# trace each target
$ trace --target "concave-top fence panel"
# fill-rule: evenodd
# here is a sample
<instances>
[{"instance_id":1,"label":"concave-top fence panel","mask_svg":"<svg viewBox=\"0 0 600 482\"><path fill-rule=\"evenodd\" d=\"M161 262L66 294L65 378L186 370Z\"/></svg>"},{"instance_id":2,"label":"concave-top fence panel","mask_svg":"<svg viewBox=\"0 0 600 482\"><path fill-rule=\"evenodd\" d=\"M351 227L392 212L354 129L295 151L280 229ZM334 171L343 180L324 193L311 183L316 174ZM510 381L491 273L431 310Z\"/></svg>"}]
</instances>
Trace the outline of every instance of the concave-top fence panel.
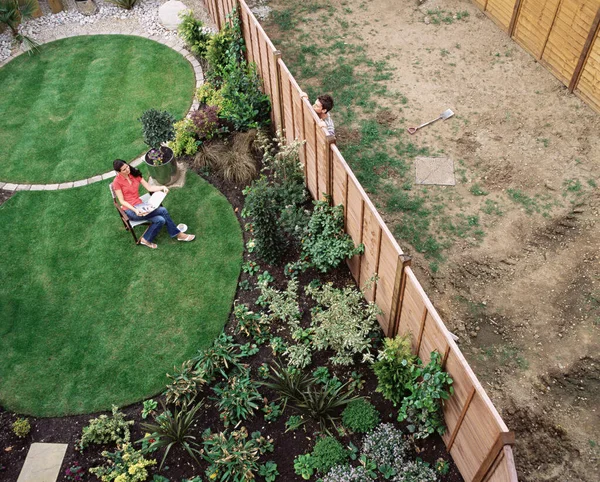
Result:
<instances>
[{"instance_id":1,"label":"concave-top fence panel","mask_svg":"<svg viewBox=\"0 0 600 482\"><path fill-rule=\"evenodd\" d=\"M365 282L377 274L378 282L363 290L366 299L375 302L383 312L377 319L387 336L410 333L413 350L425 362L429 361L431 351L437 350L442 356L444 367L454 380L455 394L445 403L444 414L448 430L443 439L458 468L467 481L517 481L511 446L513 438L484 391L411 269L409 257L404 254L373 204L338 149L332 136L328 136L326 129L270 40L244 1L239 0L240 16L249 61L255 62L273 106L273 121L277 129L284 128L287 142L297 139L305 141L299 153L304 167L307 187L314 199L321 199L328 194L335 205L344 205L345 230L356 244L364 243L365 253L351 258L348 263L352 275L359 286L364 287ZM208 10L219 27L233 7L233 0L207 0Z\"/></svg>"},{"instance_id":2,"label":"concave-top fence panel","mask_svg":"<svg viewBox=\"0 0 600 482\"><path fill-rule=\"evenodd\" d=\"M600 0L473 0L484 12L519 44L533 55L573 92L590 104L592 108L600 112L600 71L599 67L600 57L600 45L598 39L600 28Z\"/></svg>"}]
</instances>

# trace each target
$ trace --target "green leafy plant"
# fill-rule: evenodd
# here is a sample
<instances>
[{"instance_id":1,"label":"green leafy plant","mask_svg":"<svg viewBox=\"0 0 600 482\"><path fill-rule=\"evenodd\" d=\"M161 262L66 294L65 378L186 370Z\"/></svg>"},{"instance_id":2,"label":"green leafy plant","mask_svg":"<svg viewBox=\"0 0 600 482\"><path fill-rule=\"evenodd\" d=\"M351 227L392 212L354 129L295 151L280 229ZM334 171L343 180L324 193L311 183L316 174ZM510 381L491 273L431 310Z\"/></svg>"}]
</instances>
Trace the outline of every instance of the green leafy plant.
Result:
<instances>
[{"instance_id":1,"label":"green leafy plant","mask_svg":"<svg viewBox=\"0 0 600 482\"><path fill-rule=\"evenodd\" d=\"M250 275L251 276L255 275L260 269L260 267L256 262L249 260L242 264L242 271Z\"/></svg>"},{"instance_id":2,"label":"green leafy plant","mask_svg":"<svg viewBox=\"0 0 600 482\"><path fill-rule=\"evenodd\" d=\"M299 415L293 415L288 418L288 419L285 424L286 428L286 433L289 431L294 431L301 427L304 423L304 422L303 418Z\"/></svg>"},{"instance_id":3,"label":"green leafy plant","mask_svg":"<svg viewBox=\"0 0 600 482\"><path fill-rule=\"evenodd\" d=\"M168 142L168 147L172 149L175 156L178 157L184 155L194 155L197 151L200 143L196 138L196 131L195 126L192 120L188 118L182 120L174 123L174 128L175 132L174 139Z\"/></svg>"},{"instance_id":4,"label":"green leafy plant","mask_svg":"<svg viewBox=\"0 0 600 482\"><path fill-rule=\"evenodd\" d=\"M276 463L272 461L269 461L259 467L258 474L265 479L265 482L274 482L279 474Z\"/></svg>"},{"instance_id":5,"label":"green leafy plant","mask_svg":"<svg viewBox=\"0 0 600 482\"><path fill-rule=\"evenodd\" d=\"M250 374L248 369L241 369L224 382L212 388L217 396L215 399L220 412L220 417L223 421L226 428L231 424L236 425L239 421L244 420L253 415L255 410L260 409L258 404L262 398L255 385L250 378Z\"/></svg>"},{"instance_id":6,"label":"green leafy plant","mask_svg":"<svg viewBox=\"0 0 600 482\"><path fill-rule=\"evenodd\" d=\"M194 368L194 362L190 360L183 363L180 369L174 368L176 370L174 374L167 374L167 377L172 380L167 387L165 392L167 403L178 406L192 403L196 398L199 392L207 381L203 373Z\"/></svg>"},{"instance_id":7,"label":"green leafy plant","mask_svg":"<svg viewBox=\"0 0 600 482\"><path fill-rule=\"evenodd\" d=\"M141 415L143 419L145 419L151 414L154 412L158 405L157 401L152 399L148 399L150 400L145 400L143 403L143 409Z\"/></svg>"},{"instance_id":8,"label":"green leafy plant","mask_svg":"<svg viewBox=\"0 0 600 482\"><path fill-rule=\"evenodd\" d=\"M352 364L354 355L361 354L363 361L370 362L373 358L370 352L372 342L369 334L377 328L376 319L381 310L372 302L365 304L362 293L356 289L351 287L340 289L334 288L331 283L318 287L306 286L305 291L319 304L313 311L311 323L315 328L314 345L317 349L333 349L336 355L331 358L332 363L345 365Z\"/></svg>"},{"instance_id":9,"label":"green leafy plant","mask_svg":"<svg viewBox=\"0 0 600 482\"><path fill-rule=\"evenodd\" d=\"M380 415L377 409L369 401L362 399L350 403L344 410L342 414L342 419L344 426L356 433L365 433L370 431L378 425L380 421Z\"/></svg>"},{"instance_id":10,"label":"green leafy plant","mask_svg":"<svg viewBox=\"0 0 600 482\"><path fill-rule=\"evenodd\" d=\"M142 427L152 433L146 436L141 440L155 439L149 446L150 452L154 449L165 448L165 452L160 465L161 470L172 447L179 444L198 463L197 455L200 455L199 445L196 441L196 437L190 434L190 430L197 418L198 412L203 405L203 402L198 403L191 407L184 405L180 407L175 407L173 412L167 410L165 405L161 401L163 413L155 417L155 424L142 423Z\"/></svg>"},{"instance_id":11,"label":"green leafy plant","mask_svg":"<svg viewBox=\"0 0 600 482\"><path fill-rule=\"evenodd\" d=\"M332 468L322 480L324 482L363 482L373 479L363 466L355 467L348 465L339 465Z\"/></svg>"},{"instance_id":12,"label":"green leafy plant","mask_svg":"<svg viewBox=\"0 0 600 482\"><path fill-rule=\"evenodd\" d=\"M272 351L273 356L278 356L283 353L284 353L287 348L287 345L285 341L280 337L272 337L269 343L269 345Z\"/></svg>"},{"instance_id":13,"label":"green leafy plant","mask_svg":"<svg viewBox=\"0 0 600 482\"><path fill-rule=\"evenodd\" d=\"M258 368L258 372L259 376L263 379L267 379L269 375L270 371L269 365L265 363L262 363Z\"/></svg>"},{"instance_id":14,"label":"green leafy plant","mask_svg":"<svg viewBox=\"0 0 600 482\"><path fill-rule=\"evenodd\" d=\"M246 304L236 304L234 308L234 316L237 322L236 331L252 338L258 343L263 343L269 339L270 333L269 331L270 323L269 319L261 314L251 311Z\"/></svg>"},{"instance_id":15,"label":"green leafy plant","mask_svg":"<svg viewBox=\"0 0 600 482\"><path fill-rule=\"evenodd\" d=\"M265 176L262 176L242 191L245 196L245 205L242 215L245 217L251 217L253 221L254 232L253 232L256 244L256 254L270 264L277 264L286 250L287 246L287 242L279 225L279 216L280 208L274 193L273 188Z\"/></svg>"},{"instance_id":16,"label":"green leafy plant","mask_svg":"<svg viewBox=\"0 0 600 482\"><path fill-rule=\"evenodd\" d=\"M110 4L111 3L121 8L126 10L130 10L134 7L137 2L137 0L108 0Z\"/></svg>"},{"instance_id":17,"label":"green leafy plant","mask_svg":"<svg viewBox=\"0 0 600 482\"><path fill-rule=\"evenodd\" d=\"M228 434L224 432L212 434L209 428L203 433L204 445L203 458L210 464L205 473L210 480L216 480L232 482L244 482L255 479L255 475L260 469L258 462L261 455L273 451L273 444L270 438L262 436L259 432L254 432L249 439L247 428L243 427Z\"/></svg>"},{"instance_id":18,"label":"green leafy plant","mask_svg":"<svg viewBox=\"0 0 600 482\"><path fill-rule=\"evenodd\" d=\"M393 482L437 482L438 478L436 473L429 465L429 464L419 459L406 462L403 466L398 469L397 473L393 479Z\"/></svg>"},{"instance_id":19,"label":"green leafy plant","mask_svg":"<svg viewBox=\"0 0 600 482\"><path fill-rule=\"evenodd\" d=\"M125 420L125 415L121 412L119 412L118 407L113 405L112 408L112 417L103 414L98 417L89 421L89 425L83 428L81 438L78 445L82 450L91 444L106 444L110 443L119 444L124 444L130 441L130 427L134 422Z\"/></svg>"},{"instance_id":20,"label":"green leafy plant","mask_svg":"<svg viewBox=\"0 0 600 482\"><path fill-rule=\"evenodd\" d=\"M410 334L404 336L398 335L394 338L386 338L384 341L384 347L379 353L376 361L373 365L373 370L378 380L378 385L376 391L382 393L385 398L393 403L395 406L400 404L405 396L410 392L414 377L414 371L417 366L417 357L412 352Z\"/></svg>"},{"instance_id":21,"label":"green leafy plant","mask_svg":"<svg viewBox=\"0 0 600 482\"><path fill-rule=\"evenodd\" d=\"M342 205L331 207L328 200L323 201L314 201L314 209L302 238L302 252L316 269L322 272L327 272L336 267L343 261L353 256L364 252L364 245L355 246L352 239L344 230L344 217Z\"/></svg>"},{"instance_id":22,"label":"green leafy plant","mask_svg":"<svg viewBox=\"0 0 600 482\"><path fill-rule=\"evenodd\" d=\"M31 430L31 426L29 420L25 418L17 418L11 425L13 433L20 438L25 438L29 434Z\"/></svg>"},{"instance_id":23,"label":"green leafy plant","mask_svg":"<svg viewBox=\"0 0 600 482\"><path fill-rule=\"evenodd\" d=\"M265 415L264 416L265 421L269 422L276 421L280 417L282 413L282 409L281 405L274 402L265 405L262 409Z\"/></svg>"},{"instance_id":24,"label":"green leafy plant","mask_svg":"<svg viewBox=\"0 0 600 482\"><path fill-rule=\"evenodd\" d=\"M151 149L148 156L153 161L155 165L163 163L162 153L160 149L161 144L172 140L175 136L175 131L174 127L175 119L171 114L166 111L159 111L155 109L147 109L138 120L142 123L142 129L144 141Z\"/></svg>"},{"instance_id":25,"label":"green leafy plant","mask_svg":"<svg viewBox=\"0 0 600 482\"><path fill-rule=\"evenodd\" d=\"M212 32L205 26L201 20L195 18L191 10L180 12L179 15L182 21L178 27L178 33L193 54L200 58L205 58L207 53L208 45L212 36Z\"/></svg>"},{"instance_id":26,"label":"green leafy plant","mask_svg":"<svg viewBox=\"0 0 600 482\"><path fill-rule=\"evenodd\" d=\"M349 456L348 453L342 444L332 436L320 437L316 442L312 452L312 464L316 471L323 474L327 473L334 466L343 464L347 461Z\"/></svg>"},{"instance_id":27,"label":"green leafy plant","mask_svg":"<svg viewBox=\"0 0 600 482\"><path fill-rule=\"evenodd\" d=\"M375 428L373 431L368 433L364 438L361 452L369 459L375 462L380 472L388 478L395 474L403 465L409 452L410 444L405 440L401 431L395 428L392 424L384 423Z\"/></svg>"},{"instance_id":28,"label":"green leafy plant","mask_svg":"<svg viewBox=\"0 0 600 482\"><path fill-rule=\"evenodd\" d=\"M6 25L10 30L15 40L20 43L24 43L28 47L30 52L37 50L39 44L31 38L20 33L18 28L20 23L24 20L32 18L38 7L38 3L34 0L25 0L21 1L15 0L0 0L0 25Z\"/></svg>"},{"instance_id":29,"label":"green leafy plant","mask_svg":"<svg viewBox=\"0 0 600 482\"><path fill-rule=\"evenodd\" d=\"M233 338L222 332L215 340L212 346L202 351L192 360L195 364L194 368L198 373L202 373L208 382L213 381L218 374L225 377L228 370L233 367L241 368L241 356L239 352L239 345L234 343Z\"/></svg>"},{"instance_id":30,"label":"green leafy plant","mask_svg":"<svg viewBox=\"0 0 600 482\"><path fill-rule=\"evenodd\" d=\"M419 367L414 373L415 378L411 390L411 394L403 399L399 410L398 421L408 421L408 429L414 434L415 438L426 438L433 433L444 434L446 429L442 413L443 401L448 399L453 394L452 379L448 373L444 372L441 366L441 357L439 353L434 351L431 355L431 360L424 368Z\"/></svg>"},{"instance_id":31,"label":"green leafy plant","mask_svg":"<svg viewBox=\"0 0 600 482\"><path fill-rule=\"evenodd\" d=\"M134 449L131 444L125 443L119 449L114 452L103 451L102 456L108 459L107 465L89 469L89 472L97 477L104 482L109 482L113 481L120 482L140 482L145 481L148 477L148 472L147 467L157 464L155 460L151 460L145 459L142 452Z\"/></svg>"},{"instance_id":32,"label":"green leafy plant","mask_svg":"<svg viewBox=\"0 0 600 482\"><path fill-rule=\"evenodd\" d=\"M307 388L310 382L309 376L297 369L283 366L276 360L271 367L267 382L260 382L260 384L278 393L279 399L283 401L283 410L287 404L291 399L295 403L303 399L303 394Z\"/></svg>"},{"instance_id":33,"label":"green leafy plant","mask_svg":"<svg viewBox=\"0 0 600 482\"><path fill-rule=\"evenodd\" d=\"M294 469L296 474L301 476L303 479L308 480L311 478L315 471L314 462L311 454L304 454L297 456L294 460Z\"/></svg>"},{"instance_id":34,"label":"green leafy plant","mask_svg":"<svg viewBox=\"0 0 600 482\"><path fill-rule=\"evenodd\" d=\"M448 462L442 458L437 458L435 466L435 470L438 474L442 475L446 475L448 474L450 470L450 466Z\"/></svg>"}]
</instances>

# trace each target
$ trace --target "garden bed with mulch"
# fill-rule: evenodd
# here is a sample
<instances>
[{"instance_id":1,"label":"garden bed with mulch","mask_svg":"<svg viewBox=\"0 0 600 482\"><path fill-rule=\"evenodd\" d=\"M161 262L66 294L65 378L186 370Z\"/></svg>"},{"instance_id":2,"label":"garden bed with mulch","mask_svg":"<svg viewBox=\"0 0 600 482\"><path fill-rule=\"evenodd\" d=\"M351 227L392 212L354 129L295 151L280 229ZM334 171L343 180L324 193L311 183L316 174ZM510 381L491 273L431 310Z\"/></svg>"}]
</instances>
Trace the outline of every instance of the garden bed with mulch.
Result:
<instances>
[{"instance_id":1,"label":"garden bed with mulch","mask_svg":"<svg viewBox=\"0 0 600 482\"><path fill-rule=\"evenodd\" d=\"M74 480L67 477L66 472L77 465L83 469L82 480L96 480L87 470L102 465L105 461L101 454L102 450L113 450L114 446L91 445L82 451L76 450L84 426L98 414L56 418L29 418L33 430L24 438L16 437L10 427L19 415L0 410L0 476L1 480L16 481L30 445L34 442L67 443L68 447L58 481ZM289 406L280 417L270 422L265 421L260 410L252 417L241 423L251 433L259 430L263 436L272 438L275 450L262 456L260 462L275 461L280 475L277 480L288 481L304 480L294 472L294 458L311 450L321 431L316 423L309 420L302 428L287 432L285 422L294 412ZM403 427L396 422L397 410L376 391L377 380L369 365L334 366L328 361L333 352L327 350L314 353L311 365L305 370L311 371L320 366L327 366L331 374L343 381L353 377L362 379L364 384L358 393L368 398L381 414L381 420ZM208 480L205 473L209 464L202 460L198 466L181 447L175 446L169 455L162 471L158 472L156 466L151 468L151 473L159 473L172 482L200 475L201 480ZM458 481L463 480L448 454L440 437L435 435L423 440L415 440L412 458L418 457L434 466L439 457L450 462L450 473L439 477L443 481ZM204 429L209 428L214 432L225 430L211 389L207 387L202 392L205 402L191 431L201 442ZM337 288L355 284L346 266L342 265L326 274L310 269L299 275L300 286L304 286L317 278L323 283L331 282ZM203 176L223 193L231 204L242 226L246 223L241 217L244 201L241 188L215 174L203 172ZM299 258L297 249L290 249L280 266L271 266L256 257L254 253L245 252L243 260L256 262L261 272L268 271L273 278L271 285L284 290L289 280L284 274L283 265ZM141 402L122 409L126 419L134 421L131 431L131 440L135 441L144 437L141 423L150 421L141 417L143 406ZM244 359L251 371L253 379L258 379L257 370L263 363L272 364L274 358L269 344L263 344L256 354ZM237 304L244 303L254 310L261 310L255 303L259 293L259 289L237 289ZM310 324L310 312L316 303L299 289L299 304L302 315L302 327ZM232 312L230 321L226 327L227 334L232 336L235 342L242 345L253 341L236 332L236 320ZM362 435L347 432L336 437L346 446L353 445L360 448ZM277 400L277 395L269 389L260 388L260 392L269 402ZM256 277L243 272L239 281L243 284L247 280L252 283ZM290 335L284 327L278 327L277 335L290 340ZM151 455L160 462L163 454L159 451ZM244 231L245 243L251 239L251 232ZM382 346L379 339L375 346ZM170 381L165 376L165 385ZM260 476L256 480L266 480Z\"/></svg>"}]
</instances>

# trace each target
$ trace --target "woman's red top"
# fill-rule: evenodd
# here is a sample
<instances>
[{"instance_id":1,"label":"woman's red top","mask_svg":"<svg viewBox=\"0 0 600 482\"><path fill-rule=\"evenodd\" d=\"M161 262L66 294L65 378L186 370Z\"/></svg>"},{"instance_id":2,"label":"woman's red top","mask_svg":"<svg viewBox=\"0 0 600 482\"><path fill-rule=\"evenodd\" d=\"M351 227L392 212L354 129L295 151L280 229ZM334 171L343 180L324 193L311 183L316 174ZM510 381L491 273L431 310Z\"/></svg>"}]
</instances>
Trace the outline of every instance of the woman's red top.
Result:
<instances>
[{"instance_id":1,"label":"woman's red top","mask_svg":"<svg viewBox=\"0 0 600 482\"><path fill-rule=\"evenodd\" d=\"M142 178L143 177L134 177L131 175L128 176L131 183L120 174L117 174L113 183L113 188L115 191L119 190L123 193L123 200L134 206L143 202L142 201L139 196L139 188ZM123 206L122 206L123 209L129 209Z\"/></svg>"}]
</instances>

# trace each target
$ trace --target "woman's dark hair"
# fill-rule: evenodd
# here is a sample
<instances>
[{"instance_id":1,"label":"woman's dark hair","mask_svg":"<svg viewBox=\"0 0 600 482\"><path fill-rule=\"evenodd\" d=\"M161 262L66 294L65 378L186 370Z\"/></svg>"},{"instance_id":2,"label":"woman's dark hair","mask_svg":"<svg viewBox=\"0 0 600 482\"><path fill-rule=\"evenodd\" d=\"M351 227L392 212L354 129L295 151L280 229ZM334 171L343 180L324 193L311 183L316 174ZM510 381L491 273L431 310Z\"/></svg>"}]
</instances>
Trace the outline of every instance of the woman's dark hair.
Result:
<instances>
[{"instance_id":1,"label":"woman's dark hair","mask_svg":"<svg viewBox=\"0 0 600 482\"><path fill-rule=\"evenodd\" d=\"M117 159L113 161L113 169L118 173L119 173L122 167L127 164L124 160L118 159ZM130 165L130 174L134 177L142 177L142 173L137 169Z\"/></svg>"}]
</instances>

